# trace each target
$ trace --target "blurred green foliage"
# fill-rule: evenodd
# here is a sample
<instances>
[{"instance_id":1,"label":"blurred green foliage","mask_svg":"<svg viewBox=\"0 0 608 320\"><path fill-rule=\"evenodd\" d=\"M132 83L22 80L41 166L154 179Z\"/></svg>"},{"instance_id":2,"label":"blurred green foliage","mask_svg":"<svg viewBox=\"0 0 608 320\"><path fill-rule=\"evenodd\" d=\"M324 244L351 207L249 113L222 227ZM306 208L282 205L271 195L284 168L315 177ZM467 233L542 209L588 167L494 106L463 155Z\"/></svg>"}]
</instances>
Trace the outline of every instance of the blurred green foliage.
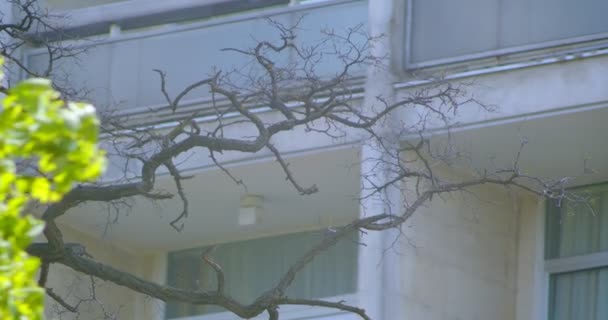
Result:
<instances>
[{"instance_id":1,"label":"blurred green foliage","mask_svg":"<svg viewBox=\"0 0 608 320\"><path fill-rule=\"evenodd\" d=\"M0 319L7 320L43 319L44 290L38 287L35 278L39 265L38 258L28 256L25 250L34 238L42 232L43 228L42 222L23 212L30 200L45 203L58 202L72 187L73 183L92 181L101 175L105 167L104 152L97 147L98 131L98 121L93 107L89 104L66 102L60 99L60 94L53 89L50 81L45 79L29 79L10 88L0 104Z\"/></svg>"}]
</instances>

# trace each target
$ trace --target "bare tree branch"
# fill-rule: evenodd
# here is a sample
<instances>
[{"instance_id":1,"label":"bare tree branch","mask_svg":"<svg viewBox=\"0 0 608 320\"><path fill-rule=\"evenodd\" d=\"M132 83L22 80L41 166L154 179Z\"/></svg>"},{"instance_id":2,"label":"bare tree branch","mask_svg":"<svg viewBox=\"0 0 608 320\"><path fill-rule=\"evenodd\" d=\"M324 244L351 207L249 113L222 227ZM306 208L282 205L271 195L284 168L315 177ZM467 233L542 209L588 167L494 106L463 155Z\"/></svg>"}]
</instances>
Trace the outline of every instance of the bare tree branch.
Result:
<instances>
[{"instance_id":1,"label":"bare tree branch","mask_svg":"<svg viewBox=\"0 0 608 320\"><path fill-rule=\"evenodd\" d=\"M203 261L209 265L215 271L217 280L217 288L216 290L218 294L223 295L224 293L224 284L225 280L224 273L221 267L214 261L208 256L215 247L211 247L207 252L203 253L202 257Z\"/></svg>"},{"instance_id":2,"label":"bare tree branch","mask_svg":"<svg viewBox=\"0 0 608 320\"><path fill-rule=\"evenodd\" d=\"M53 289L47 288L45 293L64 308L69 311L75 314L78 310L77 306L73 306L66 302L62 297L55 293L54 293Z\"/></svg>"},{"instance_id":3,"label":"bare tree branch","mask_svg":"<svg viewBox=\"0 0 608 320\"><path fill-rule=\"evenodd\" d=\"M270 20L278 31L279 41L260 40L251 48L225 48L224 53L239 55L250 61L248 68L215 71L184 87L171 97L167 72L154 68L160 79L159 90L167 105L148 113L159 118L170 108L174 123L166 130L134 125L119 116L104 119L104 132L112 142L114 155L125 159L123 178L117 181L76 186L60 201L49 206L43 213L45 243L33 243L27 252L42 259L41 286L46 285L50 264L59 263L91 278L91 300L96 302L94 280L101 279L163 301L219 306L242 318L253 318L267 311L270 320L278 320L282 305L304 305L336 309L355 314L364 319L370 319L364 310L344 303L285 296L297 275L318 256L349 236L360 232L400 229L411 216L436 196L457 192L466 192L477 186L490 185L517 188L542 196L561 200L572 196L563 190L566 180L548 181L525 174L520 167L520 159L525 143L519 149L512 167L480 172L478 176L459 180L442 177L436 166L446 164L453 154L449 149L442 156L432 152L431 143L425 136L428 125L438 123L449 131L458 110L465 105L474 105L485 111L492 111L493 107L485 105L466 93L466 86L439 80L410 92L395 103L379 96L373 105L361 105L352 98L357 92L352 86L363 77L357 70L377 64L387 57L374 57L369 51L376 38L366 35L361 24L342 33L326 30L320 43L305 45L296 41L297 25L289 26ZM317 185L303 186L290 168L284 154L273 143L275 136L295 129L323 134L331 138L357 135L358 139L381 150L384 158L366 160L374 163L370 172L363 173L362 178L369 185L362 195L362 200L378 196L387 201L387 191L405 181L414 183L401 212L376 212L335 229L301 256L272 284L250 304L239 302L227 293L224 269L204 251L201 260L214 270L218 286L214 291L190 290L159 284L95 260L79 243L65 243L57 218L73 214L77 206L91 202L117 203L140 196L159 202L176 196L156 189L160 168L165 167L174 184L182 207L168 224L179 232L185 228L189 213L189 201L180 160L192 152L207 151L212 162L239 186L245 183L234 176L216 155L231 151L253 155L268 151L278 163L290 184L303 196L319 192ZM54 76L57 60L71 57L74 52L56 42L40 42L39 46L46 48L49 60L45 71L30 69L16 53L16 49L30 41L34 26L53 31L41 11L35 11L34 0L12 0L24 13L24 18L14 23L0 24L0 33L8 34L15 42L0 44L0 52L30 76ZM186 106L183 101L198 89L209 91L212 102L208 109ZM419 116L397 128L389 123L403 111ZM67 310L78 313L78 305L70 304L48 288L46 293ZM321 73L318 66L329 58L337 69L332 74ZM389 128L415 139L392 136ZM70 98L74 92L66 88L63 95ZM128 168L135 162L137 170ZM287 55L294 59L280 59ZM206 122L200 123L203 114ZM245 131L254 133L244 136Z\"/></svg>"}]
</instances>

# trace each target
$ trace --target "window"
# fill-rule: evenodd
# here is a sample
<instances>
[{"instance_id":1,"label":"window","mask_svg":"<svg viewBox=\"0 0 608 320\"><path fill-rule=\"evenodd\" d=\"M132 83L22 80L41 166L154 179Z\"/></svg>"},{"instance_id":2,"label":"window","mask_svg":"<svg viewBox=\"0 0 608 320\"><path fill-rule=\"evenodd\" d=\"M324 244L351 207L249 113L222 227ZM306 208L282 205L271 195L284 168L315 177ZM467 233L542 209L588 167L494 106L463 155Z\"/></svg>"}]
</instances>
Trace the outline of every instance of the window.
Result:
<instances>
[{"instance_id":1,"label":"window","mask_svg":"<svg viewBox=\"0 0 608 320\"><path fill-rule=\"evenodd\" d=\"M585 42L607 38L608 22L604 13L608 11L608 0L581 0L577 1L565 0L454 0L408 0L409 4L408 11L407 32L410 36L406 48L406 64L410 67L420 67L432 65L507 54L567 44Z\"/></svg>"},{"instance_id":2,"label":"window","mask_svg":"<svg viewBox=\"0 0 608 320\"><path fill-rule=\"evenodd\" d=\"M555 320L578 319L596 320L608 319L608 185L601 185L571 190L577 194L583 196L584 201L564 201L559 205L553 202L549 202L547 208L546 259L546 269L549 274L549 319Z\"/></svg>"},{"instance_id":3,"label":"window","mask_svg":"<svg viewBox=\"0 0 608 320\"><path fill-rule=\"evenodd\" d=\"M218 245L211 256L223 269L225 276L225 291L241 303L251 303L260 294L272 287L291 264L314 245L323 239L324 231L313 231L230 243ZM287 296L302 298L316 298L342 296L354 293L356 289L357 265L357 256L358 248L356 239L345 239L317 257L298 274L295 281L287 292ZM203 289L214 290L216 283L214 271L202 261L201 254L206 248L198 248L169 253L168 261L168 285L186 289ZM167 303L166 318L170 319L222 312L222 308L210 306L197 306L184 303Z\"/></svg>"}]
</instances>

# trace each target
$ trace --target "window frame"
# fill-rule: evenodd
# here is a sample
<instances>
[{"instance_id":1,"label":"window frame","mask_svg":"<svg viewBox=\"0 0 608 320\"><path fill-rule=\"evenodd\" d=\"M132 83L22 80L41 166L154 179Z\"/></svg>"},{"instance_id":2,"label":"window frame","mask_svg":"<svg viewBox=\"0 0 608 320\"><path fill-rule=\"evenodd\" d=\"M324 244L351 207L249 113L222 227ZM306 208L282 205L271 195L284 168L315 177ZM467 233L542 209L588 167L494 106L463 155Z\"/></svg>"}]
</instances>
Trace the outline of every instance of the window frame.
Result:
<instances>
[{"instance_id":1,"label":"window frame","mask_svg":"<svg viewBox=\"0 0 608 320\"><path fill-rule=\"evenodd\" d=\"M547 258L547 251L549 244L548 238L549 236L549 212L551 207L548 203L552 199L545 199L544 206L543 222L541 225L543 229L542 244L542 248L541 252L543 265L541 278L543 291L542 300L542 319L550 320L549 317L551 314L551 298L552 294L551 279L552 275L571 273L593 269L602 268L608 268L608 250L600 251L592 253L556 258ZM578 189L582 190L598 186L606 186L608 189L608 181L605 182L595 183L568 188L568 190L574 190Z\"/></svg>"},{"instance_id":2,"label":"window frame","mask_svg":"<svg viewBox=\"0 0 608 320\"><path fill-rule=\"evenodd\" d=\"M597 268L608 267L608 251L599 252L590 254L561 258L549 259L545 260L545 270L551 275L559 273L567 273Z\"/></svg>"},{"instance_id":3,"label":"window frame","mask_svg":"<svg viewBox=\"0 0 608 320\"><path fill-rule=\"evenodd\" d=\"M418 62L412 62L411 57L412 46L413 8L413 0L406 0L404 20L405 38L402 57L405 70L429 68L477 61L490 58L509 56L528 53L533 55L535 58L553 56L561 54L567 54L585 52L608 48L608 31L600 33L541 42L524 45L485 51Z\"/></svg>"},{"instance_id":4,"label":"window frame","mask_svg":"<svg viewBox=\"0 0 608 320\"><path fill-rule=\"evenodd\" d=\"M290 320L315 319L320 319L353 320L360 319L358 315L346 311L329 308L300 305L285 305L281 307L281 319ZM358 296L359 286L359 264L361 256L361 249L358 244L355 251L356 255L354 261L357 265L354 281L354 291L349 293L332 296L313 298L329 301L341 301L351 305L358 305L359 295ZM235 316L232 312L226 311L181 317L173 318L167 316L167 307L166 303L163 312L162 319L169 320L233 320ZM174 252L182 250L168 251L164 254L165 262L164 282L167 283L169 278L170 262L169 256ZM269 237L279 237L292 234L296 234L303 231L296 231L287 233L268 236ZM267 319L267 315L265 312L252 319L258 320ZM242 240L228 241L223 243L248 241L256 238ZM322 229L314 229L308 231L322 231ZM262 238L267 236L259 236Z\"/></svg>"}]
</instances>

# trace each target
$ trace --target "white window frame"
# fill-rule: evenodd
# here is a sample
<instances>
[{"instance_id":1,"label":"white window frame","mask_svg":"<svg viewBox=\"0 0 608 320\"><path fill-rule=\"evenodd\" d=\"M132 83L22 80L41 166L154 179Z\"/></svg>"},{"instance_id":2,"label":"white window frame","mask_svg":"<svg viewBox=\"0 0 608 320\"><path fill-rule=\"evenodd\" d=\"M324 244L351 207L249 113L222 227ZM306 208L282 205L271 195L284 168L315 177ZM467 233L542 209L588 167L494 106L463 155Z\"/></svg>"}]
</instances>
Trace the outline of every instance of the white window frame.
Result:
<instances>
[{"instance_id":1,"label":"white window frame","mask_svg":"<svg viewBox=\"0 0 608 320\"><path fill-rule=\"evenodd\" d=\"M604 267L608 267L608 250L596 253L584 255L567 257L563 258L551 259L545 261L545 269L549 274L562 273L581 271L587 269Z\"/></svg>"},{"instance_id":2,"label":"white window frame","mask_svg":"<svg viewBox=\"0 0 608 320\"><path fill-rule=\"evenodd\" d=\"M535 223L536 228L535 237L535 255L533 276L534 276L532 309L532 319L548 320L549 277L550 276L545 267L546 260L545 259L546 234L547 230L546 226L547 216L547 212L546 208L547 200L543 197L539 197L538 199Z\"/></svg>"},{"instance_id":3,"label":"white window frame","mask_svg":"<svg viewBox=\"0 0 608 320\"><path fill-rule=\"evenodd\" d=\"M569 53L576 53L592 51L606 48L608 44L608 32L568 38L524 45L486 51L445 58L436 59L420 62L411 62L412 34L412 30L413 0L407 0L405 8L405 38L403 52L403 63L406 70L435 67L444 65L455 64L492 57L512 55L520 53L533 52L538 51L534 58L551 55L552 56L560 53L554 48L576 45L577 48L568 47L563 49L562 54ZM543 49L552 49L544 53Z\"/></svg>"},{"instance_id":4,"label":"white window frame","mask_svg":"<svg viewBox=\"0 0 608 320\"><path fill-rule=\"evenodd\" d=\"M550 200L545 200L545 205L543 207L543 214L539 215L543 221L539 224L542 228L542 235L540 255L543 267L542 274L540 274L540 286L542 290L541 310L536 314L540 314L539 319L544 319L549 320L549 308L551 307L549 299L551 291L550 279L553 274L576 272L594 268L608 267L608 250L604 251L587 254L566 257L560 258L546 259L546 246L548 245L546 240L547 234L547 217L548 211L546 208L546 203Z\"/></svg>"},{"instance_id":5,"label":"white window frame","mask_svg":"<svg viewBox=\"0 0 608 320\"><path fill-rule=\"evenodd\" d=\"M330 308L301 305L284 305L280 307L281 313L280 318L286 320L324 319L347 320L357 320L361 317L351 312ZM341 301L349 305L358 305L359 298L358 291L360 286L359 282L360 276L361 246L357 246L357 251L356 260L352 263L358 263L357 272L354 280L355 284L355 291L350 293L335 296L314 298L320 300L334 302ZM163 310L161 319L170 320L234 320L236 316L232 313L227 311L173 318L167 317L166 303ZM170 262L169 256L172 252L170 251L165 254L164 282L166 283L168 278L167 276ZM265 320L269 317L265 311L261 315L251 319L258 320Z\"/></svg>"}]
</instances>

